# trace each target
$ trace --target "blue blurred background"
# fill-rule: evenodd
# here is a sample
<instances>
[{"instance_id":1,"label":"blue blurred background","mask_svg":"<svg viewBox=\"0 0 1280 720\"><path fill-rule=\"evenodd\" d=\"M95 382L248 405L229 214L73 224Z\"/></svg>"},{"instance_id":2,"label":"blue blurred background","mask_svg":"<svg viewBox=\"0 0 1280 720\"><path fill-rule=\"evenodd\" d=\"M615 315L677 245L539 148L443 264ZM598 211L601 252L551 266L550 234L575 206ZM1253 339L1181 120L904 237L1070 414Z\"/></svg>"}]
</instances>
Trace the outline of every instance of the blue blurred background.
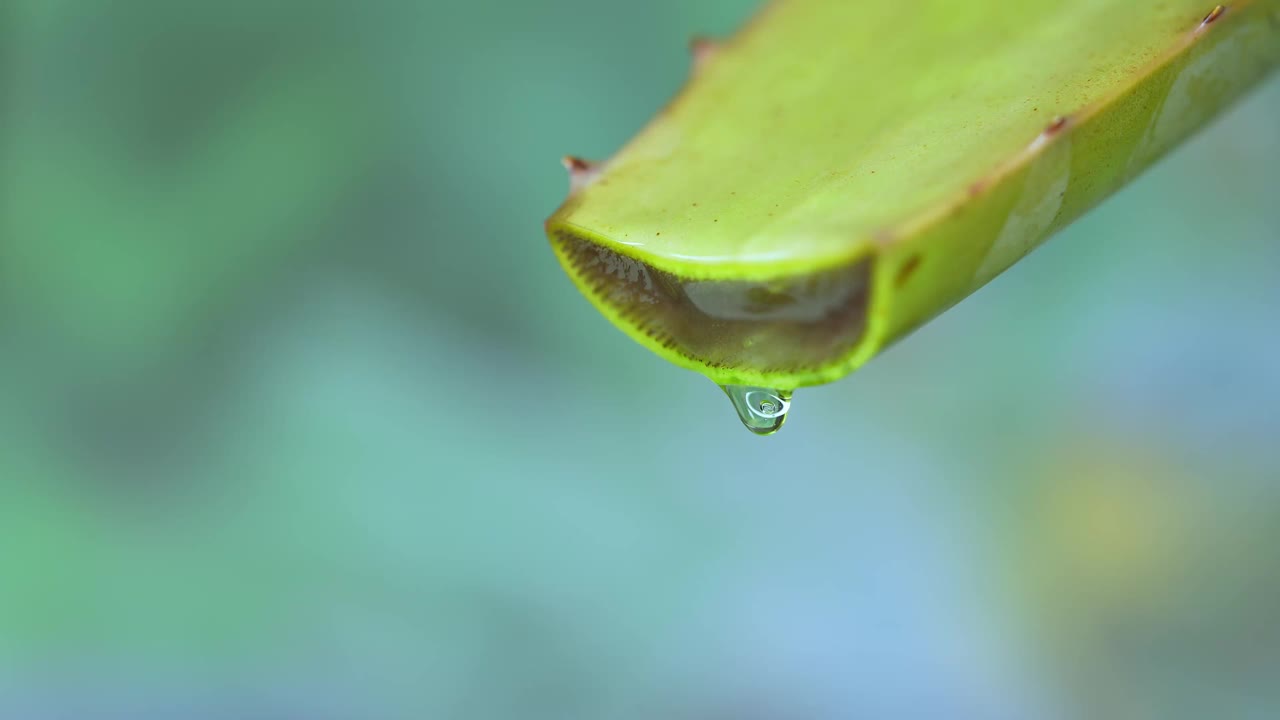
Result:
<instances>
[{"instance_id":1,"label":"blue blurred background","mask_svg":"<svg viewBox=\"0 0 1280 720\"><path fill-rule=\"evenodd\" d=\"M1280 714L1280 123L1280 77L1268 83L1144 177L985 289L841 383L797 393L792 420L776 438L751 437L714 385L636 347L578 296L555 262L540 226L567 190L560 155L609 156L684 82L689 35L726 33L751 14L755 0L341 2L8 0L0 9L0 718L363 718L779 720L798 718L1263 718Z\"/></svg>"}]
</instances>

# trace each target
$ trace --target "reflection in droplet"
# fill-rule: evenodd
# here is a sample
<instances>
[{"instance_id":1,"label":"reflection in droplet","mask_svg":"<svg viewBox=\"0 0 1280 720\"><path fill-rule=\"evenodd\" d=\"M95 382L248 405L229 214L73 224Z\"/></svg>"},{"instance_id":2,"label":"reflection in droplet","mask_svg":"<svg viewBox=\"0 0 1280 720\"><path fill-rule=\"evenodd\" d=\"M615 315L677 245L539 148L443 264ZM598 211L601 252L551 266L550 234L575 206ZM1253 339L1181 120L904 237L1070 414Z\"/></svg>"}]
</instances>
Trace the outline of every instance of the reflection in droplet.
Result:
<instances>
[{"instance_id":1,"label":"reflection in droplet","mask_svg":"<svg viewBox=\"0 0 1280 720\"><path fill-rule=\"evenodd\" d=\"M783 425L790 407L791 391L787 391L748 386L726 385L721 387L731 400L742 423L752 432L759 435L769 435L778 431Z\"/></svg>"}]
</instances>

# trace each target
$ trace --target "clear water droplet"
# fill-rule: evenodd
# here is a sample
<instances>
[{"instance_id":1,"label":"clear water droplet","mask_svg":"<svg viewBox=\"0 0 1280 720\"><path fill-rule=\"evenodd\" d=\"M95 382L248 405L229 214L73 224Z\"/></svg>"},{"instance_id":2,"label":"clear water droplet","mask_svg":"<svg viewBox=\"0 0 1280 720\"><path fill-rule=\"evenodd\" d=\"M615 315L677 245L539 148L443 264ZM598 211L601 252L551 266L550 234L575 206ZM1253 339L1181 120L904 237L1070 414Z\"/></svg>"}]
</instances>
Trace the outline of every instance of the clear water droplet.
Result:
<instances>
[{"instance_id":1,"label":"clear water droplet","mask_svg":"<svg viewBox=\"0 0 1280 720\"><path fill-rule=\"evenodd\" d=\"M769 435L778 431L784 423L790 406L791 391L787 391L748 386L724 385L722 389L730 399L741 421L748 430L759 435Z\"/></svg>"}]
</instances>

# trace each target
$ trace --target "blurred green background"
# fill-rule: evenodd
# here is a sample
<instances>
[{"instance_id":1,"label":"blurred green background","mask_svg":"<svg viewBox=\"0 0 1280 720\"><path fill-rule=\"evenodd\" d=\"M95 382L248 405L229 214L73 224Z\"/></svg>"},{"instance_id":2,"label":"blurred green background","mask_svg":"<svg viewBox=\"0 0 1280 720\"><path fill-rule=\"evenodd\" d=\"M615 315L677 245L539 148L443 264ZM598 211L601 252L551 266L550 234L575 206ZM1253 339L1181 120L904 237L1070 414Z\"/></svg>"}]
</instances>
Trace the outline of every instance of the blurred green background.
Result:
<instances>
[{"instance_id":1,"label":"blurred green background","mask_svg":"<svg viewBox=\"0 0 1280 720\"><path fill-rule=\"evenodd\" d=\"M567 190L559 156L608 157L683 83L688 36L729 32L753 11L755 0L340 2L7 0L0 8L0 718L363 718L780 720L796 718L1268 718L1280 712L1280 127L1280 77L1269 82L1154 170L995 282L843 382L798 393L789 426L773 439L750 436L716 387L641 350L596 314L558 269L540 226Z\"/></svg>"}]
</instances>

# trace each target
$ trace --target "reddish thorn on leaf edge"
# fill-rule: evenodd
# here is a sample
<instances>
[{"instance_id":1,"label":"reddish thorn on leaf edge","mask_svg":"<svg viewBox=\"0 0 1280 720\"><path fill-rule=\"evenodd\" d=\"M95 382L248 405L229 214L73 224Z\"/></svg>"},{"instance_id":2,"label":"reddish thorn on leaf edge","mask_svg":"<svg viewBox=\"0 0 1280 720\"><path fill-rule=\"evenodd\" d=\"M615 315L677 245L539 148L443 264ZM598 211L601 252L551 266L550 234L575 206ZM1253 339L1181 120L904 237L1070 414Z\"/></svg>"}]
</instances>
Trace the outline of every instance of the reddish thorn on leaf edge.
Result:
<instances>
[{"instance_id":1,"label":"reddish thorn on leaf edge","mask_svg":"<svg viewBox=\"0 0 1280 720\"><path fill-rule=\"evenodd\" d=\"M593 169L593 163L575 156L568 155L561 158L561 164L572 174L576 174L588 172Z\"/></svg>"},{"instance_id":2,"label":"reddish thorn on leaf edge","mask_svg":"<svg viewBox=\"0 0 1280 720\"><path fill-rule=\"evenodd\" d=\"M692 56L695 69L702 65L718 50L720 43L716 40L703 36L695 36L689 40L689 49Z\"/></svg>"},{"instance_id":3,"label":"reddish thorn on leaf edge","mask_svg":"<svg viewBox=\"0 0 1280 720\"><path fill-rule=\"evenodd\" d=\"M1217 5L1204 17L1201 23L1201 26L1206 26L1212 23L1221 17L1227 9L1222 5Z\"/></svg>"},{"instance_id":4,"label":"reddish thorn on leaf edge","mask_svg":"<svg viewBox=\"0 0 1280 720\"><path fill-rule=\"evenodd\" d=\"M562 164L569 173L570 187L570 195L575 194L593 181L599 173L599 164L574 156L564 156L561 160Z\"/></svg>"}]
</instances>

